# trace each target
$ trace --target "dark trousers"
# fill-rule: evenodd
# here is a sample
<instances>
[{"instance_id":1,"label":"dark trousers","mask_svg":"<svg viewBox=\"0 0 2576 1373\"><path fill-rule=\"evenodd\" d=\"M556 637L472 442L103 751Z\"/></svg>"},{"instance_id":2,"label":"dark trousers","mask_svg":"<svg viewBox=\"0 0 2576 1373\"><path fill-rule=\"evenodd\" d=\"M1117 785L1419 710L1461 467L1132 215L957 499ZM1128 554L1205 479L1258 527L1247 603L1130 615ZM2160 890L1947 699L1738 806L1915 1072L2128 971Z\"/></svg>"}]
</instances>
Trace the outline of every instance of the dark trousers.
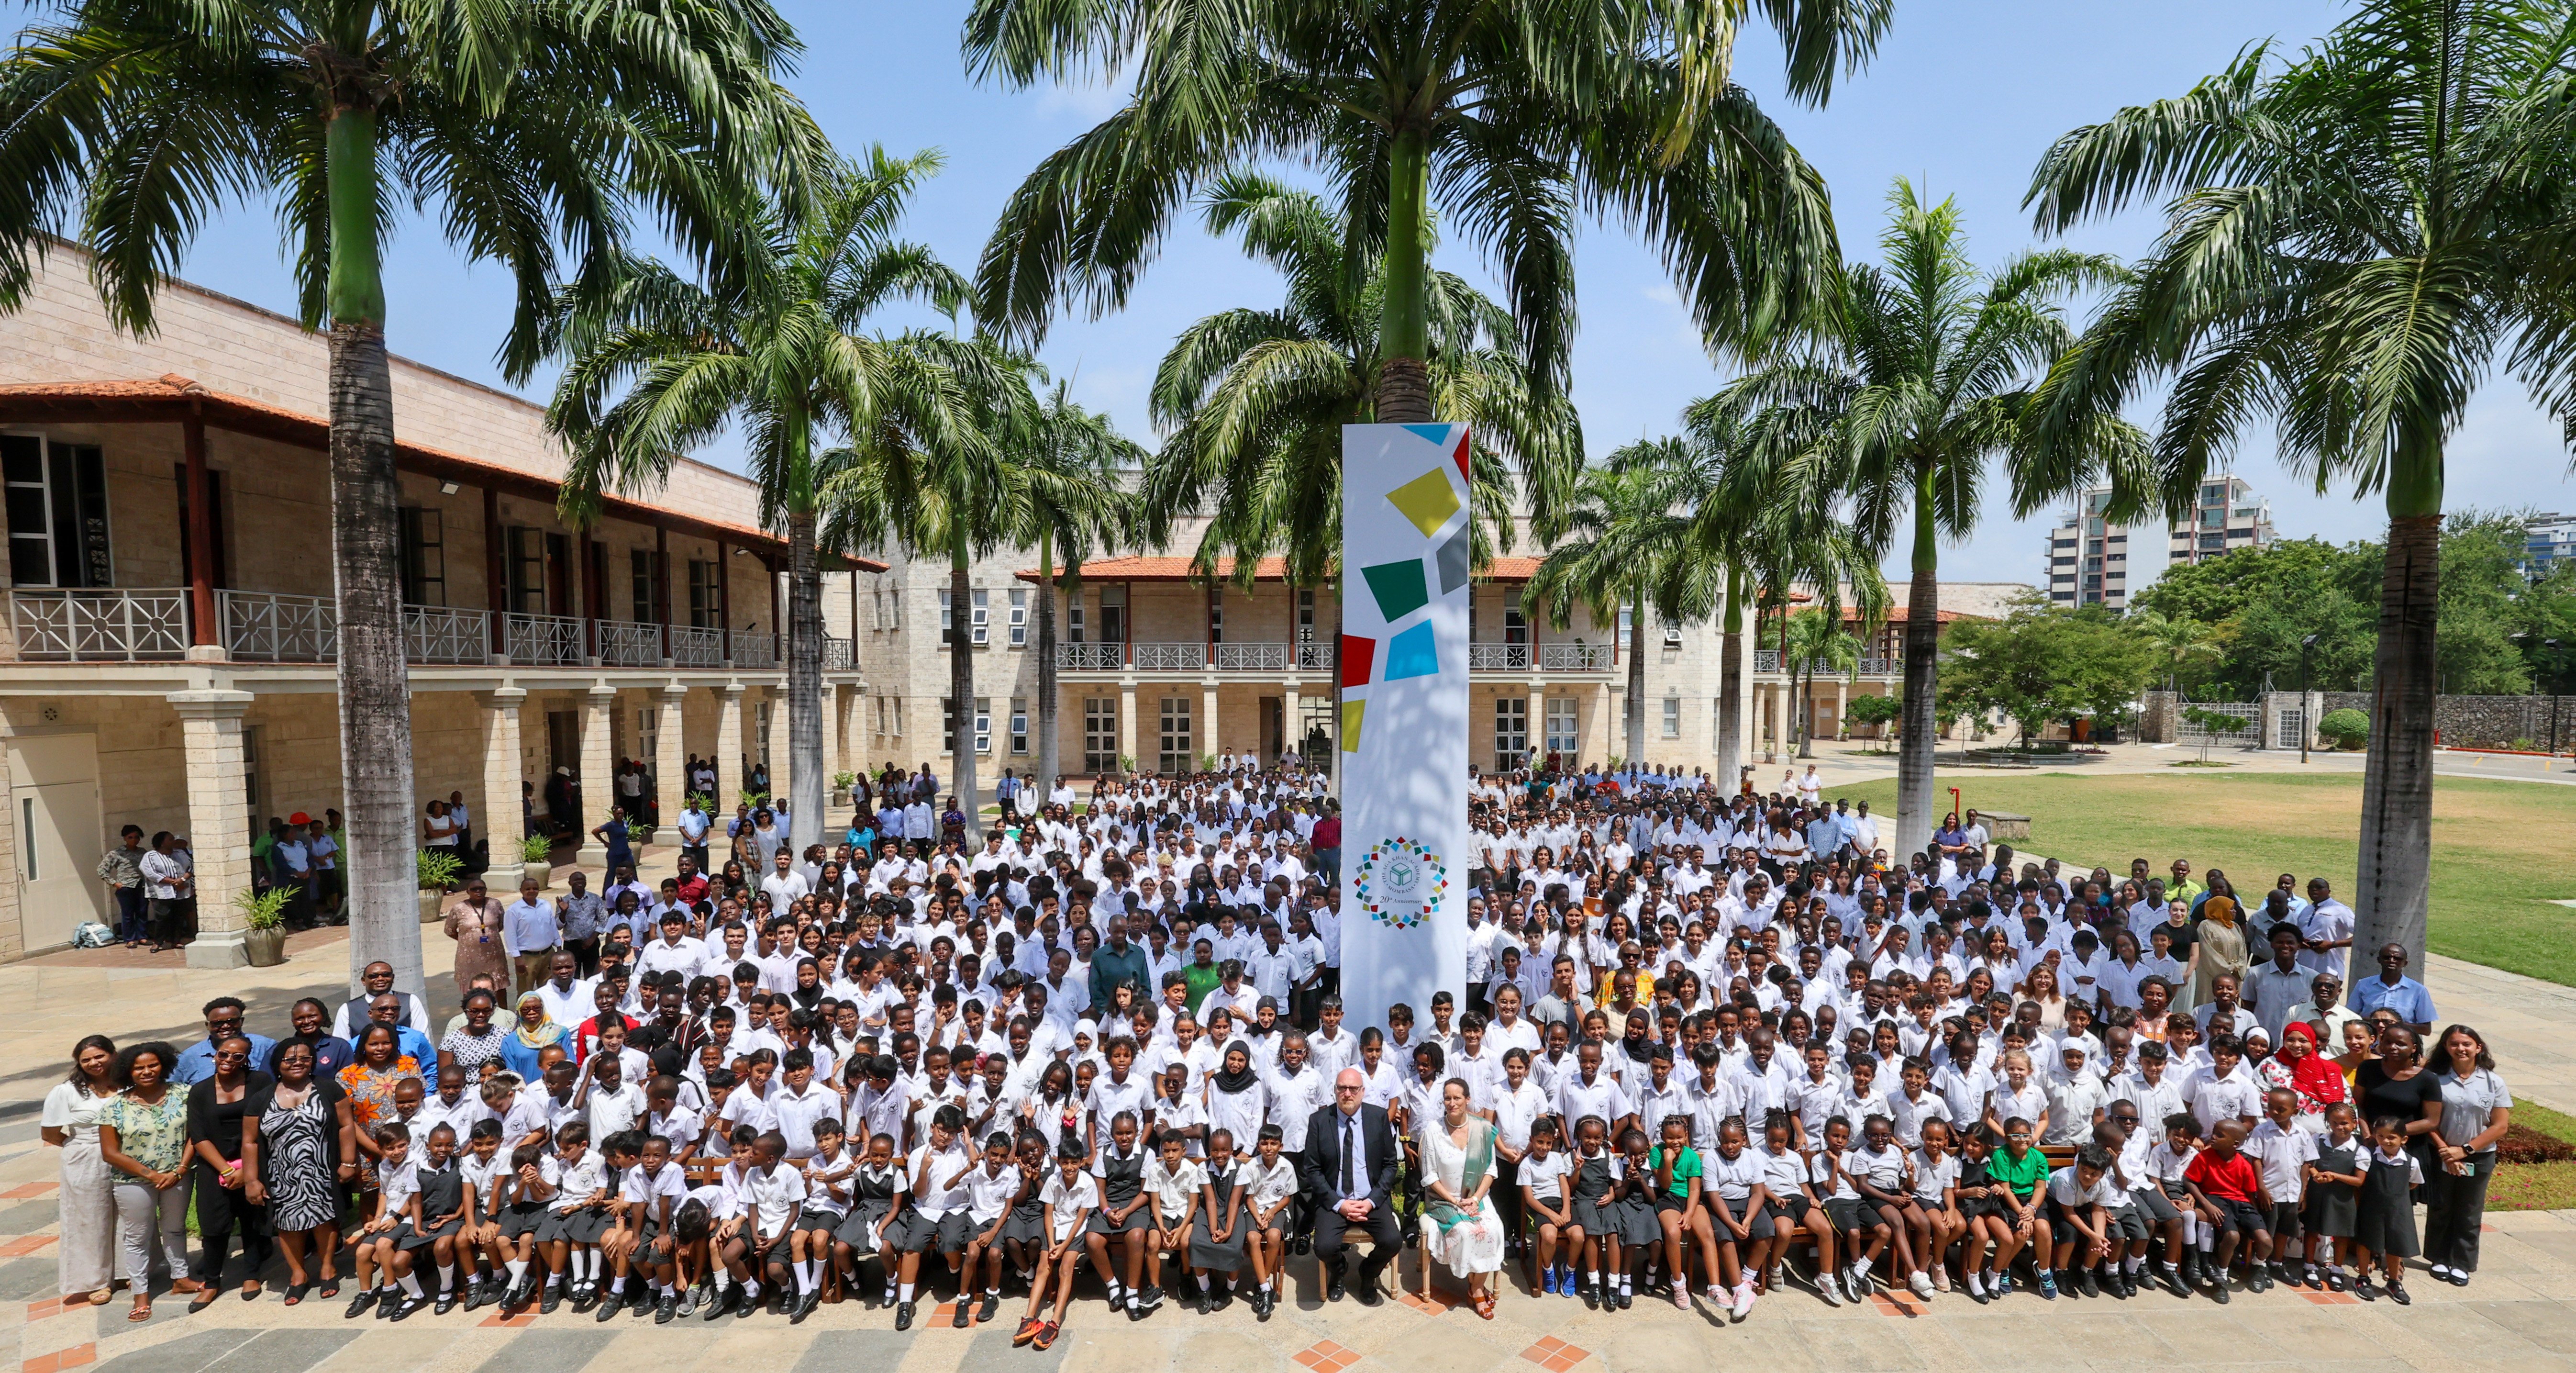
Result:
<instances>
[{"instance_id":1,"label":"dark trousers","mask_svg":"<svg viewBox=\"0 0 2576 1373\"><path fill-rule=\"evenodd\" d=\"M1399 1252L1400 1232L1393 1207L1385 1202L1378 1203L1365 1221L1352 1222L1337 1209L1328 1206L1316 1213L1313 1253L1328 1273L1340 1274L1349 1262L1346 1245L1355 1232L1371 1241L1371 1252L1361 1264L1360 1272L1363 1282L1373 1282Z\"/></svg>"},{"instance_id":2,"label":"dark trousers","mask_svg":"<svg viewBox=\"0 0 2576 1373\"><path fill-rule=\"evenodd\" d=\"M141 885L114 887L118 916L117 937L120 943L140 943L147 935L144 894Z\"/></svg>"},{"instance_id":3,"label":"dark trousers","mask_svg":"<svg viewBox=\"0 0 2576 1373\"><path fill-rule=\"evenodd\" d=\"M575 957L577 975L584 978L596 976L599 964L600 938L593 937L588 939L567 941L563 947Z\"/></svg>"},{"instance_id":4,"label":"dark trousers","mask_svg":"<svg viewBox=\"0 0 2576 1373\"><path fill-rule=\"evenodd\" d=\"M250 1205L242 1191L224 1189L218 1185L216 1171L199 1160L190 1166L195 1178L193 1189L201 1243L191 1276L202 1283L214 1283L221 1278L235 1232L239 1233L245 1278L257 1278L269 1262L273 1247L266 1207Z\"/></svg>"},{"instance_id":5,"label":"dark trousers","mask_svg":"<svg viewBox=\"0 0 2576 1373\"><path fill-rule=\"evenodd\" d=\"M2454 1175L2444 1169L2428 1169L2423 1193L2427 1204L2422 1250L2423 1259L2465 1272L2475 1272L2479 1255L2479 1239L2487 1193L2497 1155L2491 1151L2472 1158L2468 1175Z\"/></svg>"}]
</instances>

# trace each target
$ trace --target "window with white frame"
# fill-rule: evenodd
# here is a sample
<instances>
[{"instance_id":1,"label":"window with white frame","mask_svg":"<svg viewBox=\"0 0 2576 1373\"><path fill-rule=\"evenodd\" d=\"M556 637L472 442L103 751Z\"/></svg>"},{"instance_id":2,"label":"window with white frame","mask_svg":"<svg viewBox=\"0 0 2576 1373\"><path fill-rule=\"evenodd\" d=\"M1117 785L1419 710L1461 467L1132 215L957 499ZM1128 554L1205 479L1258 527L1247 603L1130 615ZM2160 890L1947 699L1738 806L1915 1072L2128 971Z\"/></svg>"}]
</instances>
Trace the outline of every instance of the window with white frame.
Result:
<instances>
[{"instance_id":1,"label":"window with white frame","mask_svg":"<svg viewBox=\"0 0 2576 1373\"><path fill-rule=\"evenodd\" d=\"M970 591L970 613L971 643L978 648L989 644L989 591L979 588Z\"/></svg>"},{"instance_id":2,"label":"window with white frame","mask_svg":"<svg viewBox=\"0 0 2576 1373\"><path fill-rule=\"evenodd\" d=\"M1494 765L1498 771L1506 771L1518 767L1529 746L1529 725L1528 702L1525 696L1507 695L1495 698Z\"/></svg>"},{"instance_id":3,"label":"window with white frame","mask_svg":"<svg viewBox=\"0 0 2576 1373\"><path fill-rule=\"evenodd\" d=\"M1680 648L1682 641L1681 624L1677 621L1664 618L1661 622L1664 648L1675 649Z\"/></svg>"},{"instance_id":4,"label":"window with white frame","mask_svg":"<svg viewBox=\"0 0 2576 1373\"><path fill-rule=\"evenodd\" d=\"M1028 641L1029 599L1029 589L1016 587L1009 590L1008 625L1008 645L1013 648L1024 648Z\"/></svg>"},{"instance_id":5,"label":"window with white frame","mask_svg":"<svg viewBox=\"0 0 2576 1373\"><path fill-rule=\"evenodd\" d=\"M1030 734L1027 701L1023 698L1013 697L1010 702L1009 730L1010 740L1010 752L1015 755L1027 755L1030 751Z\"/></svg>"},{"instance_id":6,"label":"window with white frame","mask_svg":"<svg viewBox=\"0 0 2576 1373\"><path fill-rule=\"evenodd\" d=\"M1119 698L1110 696L1084 698L1084 765L1087 772L1097 775L1117 771L1119 766Z\"/></svg>"},{"instance_id":7,"label":"window with white frame","mask_svg":"<svg viewBox=\"0 0 2576 1373\"><path fill-rule=\"evenodd\" d=\"M1223 587L1209 587L1207 595L1207 631L1209 642L1213 644L1224 642L1224 620Z\"/></svg>"},{"instance_id":8,"label":"window with white frame","mask_svg":"<svg viewBox=\"0 0 2576 1373\"><path fill-rule=\"evenodd\" d=\"M1166 773L1179 773L1191 770L1196 762L1191 724L1192 700L1188 696L1160 697L1159 708L1160 722L1157 770Z\"/></svg>"},{"instance_id":9,"label":"window with white frame","mask_svg":"<svg viewBox=\"0 0 2576 1373\"><path fill-rule=\"evenodd\" d=\"M1668 739L1676 739L1680 738L1681 716L1681 699L1677 696L1668 696L1662 700L1662 726L1661 737Z\"/></svg>"},{"instance_id":10,"label":"window with white frame","mask_svg":"<svg viewBox=\"0 0 2576 1373\"><path fill-rule=\"evenodd\" d=\"M989 755L992 751L992 708L990 698L976 698L974 704L975 714L973 724L976 754Z\"/></svg>"},{"instance_id":11,"label":"window with white frame","mask_svg":"<svg viewBox=\"0 0 2576 1373\"><path fill-rule=\"evenodd\" d=\"M1311 588L1300 588L1297 594L1297 637L1300 644L1308 644L1314 642L1316 610L1315 591Z\"/></svg>"},{"instance_id":12,"label":"window with white frame","mask_svg":"<svg viewBox=\"0 0 2576 1373\"><path fill-rule=\"evenodd\" d=\"M1077 591L1067 598L1066 607L1068 642L1080 644L1086 642L1086 620L1085 597Z\"/></svg>"},{"instance_id":13,"label":"window with white frame","mask_svg":"<svg viewBox=\"0 0 2576 1373\"><path fill-rule=\"evenodd\" d=\"M942 645L948 643L954 632L953 616L950 591L943 588L936 592L939 608L939 625Z\"/></svg>"},{"instance_id":14,"label":"window with white frame","mask_svg":"<svg viewBox=\"0 0 2576 1373\"><path fill-rule=\"evenodd\" d=\"M1579 701L1570 697L1548 698L1545 704L1545 748L1547 752L1558 754L1570 762L1579 751Z\"/></svg>"},{"instance_id":15,"label":"window with white frame","mask_svg":"<svg viewBox=\"0 0 2576 1373\"><path fill-rule=\"evenodd\" d=\"M637 715L637 732L638 746L642 757L647 760L658 759L658 740L660 708L648 706L639 708Z\"/></svg>"}]
</instances>

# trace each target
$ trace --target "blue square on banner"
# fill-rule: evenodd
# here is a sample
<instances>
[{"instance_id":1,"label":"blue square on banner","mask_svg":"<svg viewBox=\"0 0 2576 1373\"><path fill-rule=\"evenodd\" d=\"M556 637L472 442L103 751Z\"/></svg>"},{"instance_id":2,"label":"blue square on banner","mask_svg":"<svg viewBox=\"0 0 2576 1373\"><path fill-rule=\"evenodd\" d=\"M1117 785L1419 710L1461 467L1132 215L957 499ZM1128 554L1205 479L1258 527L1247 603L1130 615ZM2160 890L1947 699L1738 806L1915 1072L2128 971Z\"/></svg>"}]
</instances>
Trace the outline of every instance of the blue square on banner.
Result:
<instances>
[{"instance_id":1,"label":"blue square on banner","mask_svg":"<svg viewBox=\"0 0 2576 1373\"><path fill-rule=\"evenodd\" d=\"M1397 635L1389 643L1384 680L1390 682L1424 676L1437 676L1439 668L1432 626L1424 622Z\"/></svg>"}]
</instances>

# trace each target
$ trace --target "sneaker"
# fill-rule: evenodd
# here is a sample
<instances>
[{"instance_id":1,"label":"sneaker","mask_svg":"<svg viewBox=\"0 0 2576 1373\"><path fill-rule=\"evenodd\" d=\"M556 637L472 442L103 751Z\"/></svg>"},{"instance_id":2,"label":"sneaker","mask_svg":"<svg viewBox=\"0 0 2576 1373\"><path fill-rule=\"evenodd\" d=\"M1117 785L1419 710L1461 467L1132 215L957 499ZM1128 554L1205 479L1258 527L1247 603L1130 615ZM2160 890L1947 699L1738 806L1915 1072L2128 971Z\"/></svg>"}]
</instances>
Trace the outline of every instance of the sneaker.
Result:
<instances>
[{"instance_id":1,"label":"sneaker","mask_svg":"<svg viewBox=\"0 0 2576 1373\"><path fill-rule=\"evenodd\" d=\"M1557 1271L1552 1267L1543 1271L1540 1276L1541 1286L1542 1295L1559 1295L1559 1289Z\"/></svg>"},{"instance_id":2,"label":"sneaker","mask_svg":"<svg viewBox=\"0 0 2576 1373\"><path fill-rule=\"evenodd\" d=\"M2007 1295L2013 1290L2014 1282L2008 1271L1996 1271L1988 1273L1987 1286L1992 1296L1999 1299Z\"/></svg>"},{"instance_id":3,"label":"sneaker","mask_svg":"<svg viewBox=\"0 0 2576 1373\"><path fill-rule=\"evenodd\" d=\"M1765 1290L1776 1293L1784 1289L1787 1279L1785 1261L1775 1260L1769 1265Z\"/></svg>"},{"instance_id":4,"label":"sneaker","mask_svg":"<svg viewBox=\"0 0 2576 1373\"><path fill-rule=\"evenodd\" d=\"M1671 1300L1678 1309L1688 1311L1692 1309L1692 1300L1686 1284L1675 1284L1671 1293Z\"/></svg>"},{"instance_id":5,"label":"sneaker","mask_svg":"<svg viewBox=\"0 0 2576 1373\"><path fill-rule=\"evenodd\" d=\"M1934 1295L1934 1289L1930 1274L1919 1269L1909 1278L1908 1285L1915 1295L1927 1301Z\"/></svg>"},{"instance_id":6,"label":"sneaker","mask_svg":"<svg viewBox=\"0 0 2576 1373\"><path fill-rule=\"evenodd\" d=\"M1160 1305L1166 1297L1161 1287L1149 1285L1135 1294L1129 1305L1131 1314L1141 1319L1141 1313L1149 1313ZM985 1319L991 1319L988 1315Z\"/></svg>"},{"instance_id":7,"label":"sneaker","mask_svg":"<svg viewBox=\"0 0 2576 1373\"><path fill-rule=\"evenodd\" d=\"M1846 1295L1855 1303L1865 1301L1871 1293L1871 1280L1867 1274L1856 1266L1846 1270L1844 1277Z\"/></svg>"},{"instance_id":8,"label":"sneaker","mask_svg":"<svg viewBox=\"0 0 2576 1373\"><path fill-rule=\"evenodd\" d=\"M674 1320L679 1313L680 1297L674 1293L666 1291L659 1296L654 1305L654 1320L656 1324L667 1324Z\"/></svg>"},{"instance_id":9,"label":"sneaker","mask_svg":"<svg viewBox=\"0 0 2576 1373\"><path fill-rule=\"evenodd\" d=\"M977 1309L976 1318L979 1323L990 1323L997 1318L999 1309L999 1297L996 1291L988 1290L982 1297Z\"/></svg>"},{"instance_id":10,"label":"sneaker","mask_svg":"<svg viewBox=\"0 0 2576 1373\"><path fill-rule=\"evenodd\" d=\"M972 1303L962 1293L955 1304L952 1327L959 1329L969 1328L972 1323Z\"/></svg>"},{"instance_id":11,"label":"sneaker","mask_svg":"<svg viewBox=\"0 0 2576 1373\"><path fill-rule=\"evenodd\" d=\"M2405 1289L2401 1280L2392 1280L2387 1283L2387 1294L2391 1300L2402 1306L2411 1304L2411 1298Z\"/></svg>"},{"instance_id":12,"label":"sneaker","mask_svg":"<svg viewBox=\"0 0 2576 1373\"><path fill-rule=\"evenodd\" d=\"M1751 1279L1746 1276L1730 1294L1732 1299L1730 1313L1733 1320L1739 1322L1747 1319L1754 1308L1757 1298Z\"/></svg>"},{"instance_id":13,"label":"sneaker","mask_svg":"<svg viewBox=\"0 0 2576 1373\"><path fill-rule=\"evenodd\" d=\"M2083 1296L2089 1298L2098 1298L2101 1294L2095 1273L2091 1268L2078 1269L2075 1275L2077 1287Z\"/></svg>"},{"instance_id":14,"label":"sneaker","mask_svg":"<svg viewBox=\"0 0 2576 1373\"><path fill-rule=\"evenodd\" d=\"M1840 1284L1833 1275L1820 1272L1816 1286L1820 1294L1829 1306L1838 1308L1844 1305L1845 1301Z\"/></svg>"},{"instance_id":15,"label":"sneaker","mask_svg":"<svg viewBox=\"0 0 2576 1373\"><path fill-rule=\"evenodd\" d=\"M2373 1302L2379 1299L2379 1294L2366 1273L2355 1277L2352 1284L2352 1293L2364 1301Z\"/></svg>"},{"instance_id":16,"label":"sneaker","mask_svg":"<svg viewBox=\"0 0 2576 1373\"><path fill-rule=\"evenodd\" d=\"M2040 1294L2045 1300L2055 1301L2059 1295L2059 1290L2053 1270L2042 1268L2038 1272L2038 1285Z\"/></svg>"}]
</instances>

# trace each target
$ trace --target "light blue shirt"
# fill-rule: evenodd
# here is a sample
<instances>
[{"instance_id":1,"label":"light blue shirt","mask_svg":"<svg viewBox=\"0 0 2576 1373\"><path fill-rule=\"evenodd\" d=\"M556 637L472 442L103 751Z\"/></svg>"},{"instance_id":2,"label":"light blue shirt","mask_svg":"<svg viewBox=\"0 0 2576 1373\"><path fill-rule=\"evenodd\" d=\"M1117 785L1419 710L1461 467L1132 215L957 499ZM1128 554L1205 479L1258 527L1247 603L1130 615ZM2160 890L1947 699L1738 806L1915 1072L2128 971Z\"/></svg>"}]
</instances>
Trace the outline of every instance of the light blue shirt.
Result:
<instances>
[{"instance_id":1,"label":"light blue shirt","mask_svg":"<svg viewBox=\"0 0 2576 1373\"><path fill-rule=\"evenodd\" d=\"M2434 1003L2426 986L2413 978L2401 976L2394 986L2387 984L2379 974L2374 973L2355 982L2350 1000L2353 1009L2366 1017L2382 1007L2388 1008L2406 1024L2429 1024L2437 1018Z\"/></svg>"}]
</instances>

